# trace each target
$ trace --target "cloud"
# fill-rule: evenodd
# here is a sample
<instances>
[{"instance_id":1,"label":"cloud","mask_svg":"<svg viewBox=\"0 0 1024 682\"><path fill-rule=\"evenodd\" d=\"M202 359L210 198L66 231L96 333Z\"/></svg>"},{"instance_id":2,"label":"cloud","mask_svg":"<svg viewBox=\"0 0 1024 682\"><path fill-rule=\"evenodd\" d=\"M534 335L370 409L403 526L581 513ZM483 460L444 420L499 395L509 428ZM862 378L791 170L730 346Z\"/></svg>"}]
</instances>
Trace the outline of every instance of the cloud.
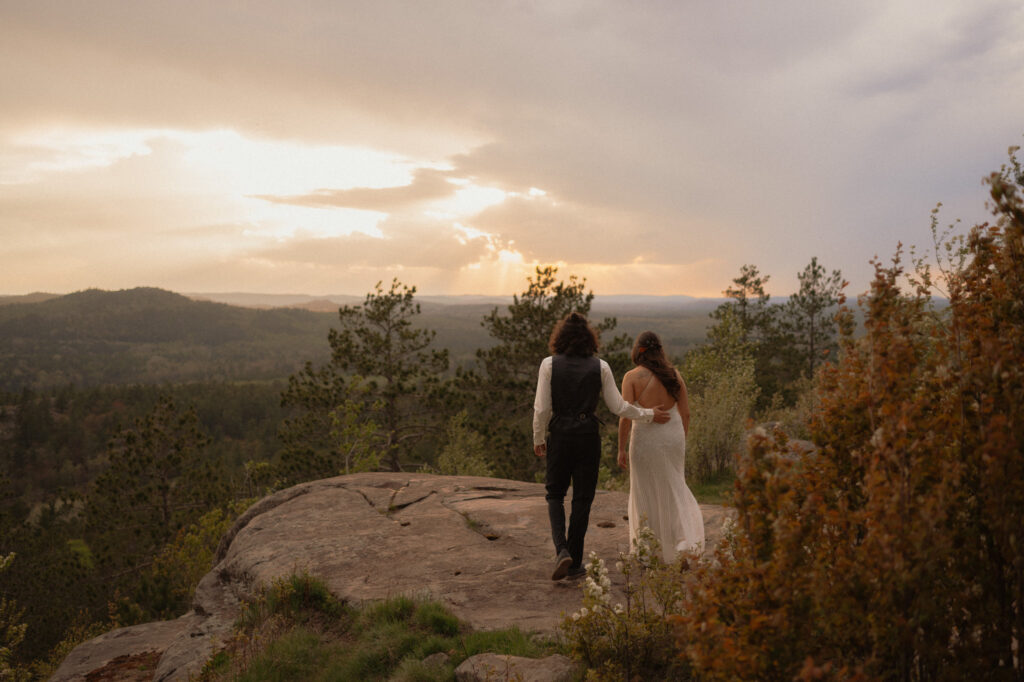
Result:
<instances>
[{"instance_id":1,"label":"cloud","mask_svg":"<svg viewBox=\"0 0 1024 682\"><path fill-rule=\"evenodd\" d=\"M377 188L358 187L351 189L320 189L308 194L287 196L258 195L254 197L276 203L319 208L335 207L376 211L388 213L408 210L423 202L453 196L458 187L447 180L448 172L425 168L416 170L411 184L401 186Z\"/></svg>"},{"instance_id":2,"label":"cloud","mask_svg":"<svg viewBox=\"0 0 1024 682\"><path fill-rule=\"evenodd\" d=\"M447 223L438 221L413 223L399 219L385 221L378 226L383 236L377 237L359 233L339 237L323 238L310 238L301 236L273 245L250 251L246 256L274 263L307 264L340 268L357 267L367 268L418 267L454 270L480 261L494 251L494 244L485 236L468 234Z\"/></svg>"},{"instance_id":3,"label":"cloud","mask_svg":"<svg viewBox=\"0 0 1024 682\"><path fill-rule=\"evenodd\" d=\"M316 0L297 5L261 0L243 6L194 0L56 4L10 0L0 10L0 182L18 180L19 189L0 189L0 234L30 250L32 239L50 246L53 257L93 257L87 239L108 234L111 242L174 255L178 276L208 276L190 268L186 242L166 238L206 225L247 225L229 249L229 237L214 239L217 258L238 258L238 277L252 287L275 285L277 276L322 284L359 268L408 268L442 287L464 284L469 262L491 264L501 249L519 252L525 262L559 262L612 279L610 267L637 278L642 266L671 279L673 267L710 278L717 266L720 291L744 262L757 263L785 293L812 255L864 285L869 257L927 237L929 210L939 200L968 223L983 217L980 176L1001 164L1006 146L1019 142L1024 111L1024 8L1009 0L955 0L809 4L803 1L627 4L606 0L584 3L350 3ZM279 164L279 177L303 178L291 184L263 183L242 198L226 192L216 176L190 167L180 140L147 138L148 156L112 145L109 168L78 157L12 146L10 140L38 127L163 131L184 135L228 130L244 139L280 145L280 156L253 155L215 167L222 176ZM365 148L403 165L409 177L397 180L352 160L353 177L307 173L312 163L299 147ZM453 180L506 194L506 199L474 213L428 219L422 211L455 201ZM76 159L84 165L58 178L45 166ZM488 235L469 238L456 222ZM532 186L548 194L528 200Z\"/></svg>"}]
</instances>

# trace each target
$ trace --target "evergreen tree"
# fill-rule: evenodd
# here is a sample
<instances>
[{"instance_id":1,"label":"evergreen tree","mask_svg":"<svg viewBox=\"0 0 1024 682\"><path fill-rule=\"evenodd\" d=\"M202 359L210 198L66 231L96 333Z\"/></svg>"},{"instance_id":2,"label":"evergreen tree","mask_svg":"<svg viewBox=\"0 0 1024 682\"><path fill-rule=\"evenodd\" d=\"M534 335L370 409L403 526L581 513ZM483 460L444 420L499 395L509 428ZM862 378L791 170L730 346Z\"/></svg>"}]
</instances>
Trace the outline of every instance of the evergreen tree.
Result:
<instances>
[{"instance_id":1,"label":"evergreen tree","mask_svg":"<svg viewBox=\"0 0 1024 682\"><path fill-rule=\"evenodd\" d=\"M755 265L746 264L741 267L740 276L733 279L734 286L730 286L723 293L732 300L722 304L711 313L711 317L720 323L727 314L733 315L738 325L741 343L748 343L761 341L769 330L772 310L769 306L770 297L764 289L770 278L769 274L762 276Z\"/></svg>"},{"instance_id":2,"label":"evergreen tree","mask_svg":"<svg viewBox=\"0 0 1024 682\"><path fill-rule=\"evenodd\" d=\"M708 342L720 353L728 350L730 340L738 333L738 341L742 344L753 361L757 388L758 406L763 407L777 394L786 394L792 377L790 370L792 355L788 340L781 327L779 306L770 304L770 295L764 290L771 276L761 274L755 265L746 264L741 267L740 276L733 279L733 284L723 292L731 300L721 304L710 315L715 321L707 331Z\"/></svg>"},{"instance_id":3,"label":"evergreen tree","mask_svg":"<svg viewBox=\"0 0 1024 682\"><path fill-rule=\"evenodd\" d=\"M341 470L325 471L337 461L338 450L348 446L337 442L337 410L349 401L347 412L358 411L357 418L375 422L380 457L391 470L397 471L427 456L417 450L426 438L441 431L445 420L438 413L437 397L444 387L443 375L449 367L448 351L431 348L436 332L416 327L413 320L421 311L414 299L416 288L407 286L395 279L386 291L380 281L360 306L344 306L339 309L340 329L331 329L328 339L332 353L328 364L317 370L308 362L303 371L291 378L283 399L285 405L299 408L299 414L282 425L282 436L285 446L282 456L284 481L294 483L306 476L337 475ZM366 391L357 389L365 382Z\"/></svg>"},{"instance_id":4,"label":"evergreen tree","mask_svg":"<svg viewBox=\"0 0 1024 682\"><path fill-rule=\"evenodd\" d=\"M825 360L827 355L838 350L836 323L834 317L845 283L839 270L833 270L831 274L827 274L825 268L818 263L816 256L798 276L800 286L798 292L792 296L783 308L783 323L795 355L796 365L805 377L813 376L816 368Z\"/></svg>"},{"instance_id":5,"label":"evergreen tree","mask_svg":"<svg viewBox=\"0 0 1024 682\"><path fill-rule=\"evenodd\" d=\"M194 522L204 513L230 500L230 492L223 472L207 455L208 438L203 431L194 410L179 411L172 398L163 397L150 413L136 421L133 427L123 429L113 438L108 448L109 468L94 482L85 501L86 540L95 558L100 575L124 587L124 592L130 595L136 586L134 581L149 564L160 549L174 537L179 530Z\"/></svg>"}]
</instances>

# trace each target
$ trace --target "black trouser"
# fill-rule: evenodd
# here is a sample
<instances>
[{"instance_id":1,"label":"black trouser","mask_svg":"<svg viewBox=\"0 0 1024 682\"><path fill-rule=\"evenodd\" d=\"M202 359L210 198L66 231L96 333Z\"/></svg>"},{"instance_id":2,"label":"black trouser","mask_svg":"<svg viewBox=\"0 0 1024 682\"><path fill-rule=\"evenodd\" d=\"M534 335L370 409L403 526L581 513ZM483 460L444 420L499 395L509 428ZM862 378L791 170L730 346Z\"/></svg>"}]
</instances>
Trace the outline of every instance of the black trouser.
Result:
<instances>
[{"instance_id":1,"label":"black trouser","mask_svg":"<svg viewBox=\"0 0 1024 682\"><path fill-rule=\"evenodd\" d=\"M572 558L572 569L582 565L584 539L587 529L590 511L597 485L601 448L600 433L564 434L552 432L547 440L546 469L546 497L553 540L556 553L566 547ZM571 481L573 489L568 534L566 536L564 499Z\"/></svg>"}]
</instances>

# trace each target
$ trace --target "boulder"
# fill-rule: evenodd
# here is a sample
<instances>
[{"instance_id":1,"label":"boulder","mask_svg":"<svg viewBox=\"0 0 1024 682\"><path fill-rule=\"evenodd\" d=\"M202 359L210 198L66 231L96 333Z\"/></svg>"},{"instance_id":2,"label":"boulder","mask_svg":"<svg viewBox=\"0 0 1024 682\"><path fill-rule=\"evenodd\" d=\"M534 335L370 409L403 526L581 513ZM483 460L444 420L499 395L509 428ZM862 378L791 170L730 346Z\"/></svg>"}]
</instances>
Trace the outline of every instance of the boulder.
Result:
<instances>
[{"instance_id":1,"label":"boulder","mask_svg":"<svg viewBox=\"0 0 1024 682\"><path fill-rule=\"evenodd\" d=\"M437 600L475 629L497 629L515 625L526 631L553 633L564 615L580 607L581 593L579 582L549 580L554 559L543 484L489 478L395 473L362 473L301 484L263 498L243 514L221 540L213 568L199 583L191 612L176 620L114 631L75 648L51 679L76 680L120 657L155 651L160 653L154 681L186 679L229 639L241 601L255 597L260 586L303 570L322 579L337 597L355 604L404 594ZM596 552L610 564L628 548L625 493L598 491L592 509L585 550ZM730 509L702 504L708 547L717 542ZM613 589L621 599L624 579L611 569Z\"/></svg>"},{"instance_id":2,"label":"boulder","mask_svg":"<svg viewBox=\"0 0 1024 682\"><path fill-rule=\"evenodd\" d=\"M534 682L570 682L574 676L574 665L568 657L560 655L554 655L539 659L534 659L489 653L469 657L455 669L456 682L494 682L508 680L518 680Z\"/></svg>"}]
</instances>

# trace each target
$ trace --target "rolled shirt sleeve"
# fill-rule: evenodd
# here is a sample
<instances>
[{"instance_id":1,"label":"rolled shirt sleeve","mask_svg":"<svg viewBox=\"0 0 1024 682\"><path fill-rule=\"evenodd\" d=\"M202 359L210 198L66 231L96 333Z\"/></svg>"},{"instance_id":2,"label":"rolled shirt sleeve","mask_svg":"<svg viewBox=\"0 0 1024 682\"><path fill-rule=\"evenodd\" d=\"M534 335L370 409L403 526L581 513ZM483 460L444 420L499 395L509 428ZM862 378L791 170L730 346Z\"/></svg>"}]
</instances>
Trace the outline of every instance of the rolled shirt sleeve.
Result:
<instances>
[{"instance_id":1,"label":"rolled shirt sleeve","mask_svg":"<svg viewBox=\"0 0 1024 682\"><path fill-rule=\"evenodd\" d=\"M644 408L626 402L622 397L617 387L611 368L604 360L600 360L602 389L602 397L607 407L617 416L645 423L653 421L654 412L653 408Z\"/></svg>"},{"instance_id":2,"label":"rolled shirt sleeve","mask_svg":"<svg viewBox=\"0 0 1024 682\"><path fill-rule=\"evenodd\" d=\"M533 431L534 445L544 444L546 440L546 435L552 412L551 385L552 363L552 356L544 358L540 366L534 406Z\"/></svg>"}]
</instances>

